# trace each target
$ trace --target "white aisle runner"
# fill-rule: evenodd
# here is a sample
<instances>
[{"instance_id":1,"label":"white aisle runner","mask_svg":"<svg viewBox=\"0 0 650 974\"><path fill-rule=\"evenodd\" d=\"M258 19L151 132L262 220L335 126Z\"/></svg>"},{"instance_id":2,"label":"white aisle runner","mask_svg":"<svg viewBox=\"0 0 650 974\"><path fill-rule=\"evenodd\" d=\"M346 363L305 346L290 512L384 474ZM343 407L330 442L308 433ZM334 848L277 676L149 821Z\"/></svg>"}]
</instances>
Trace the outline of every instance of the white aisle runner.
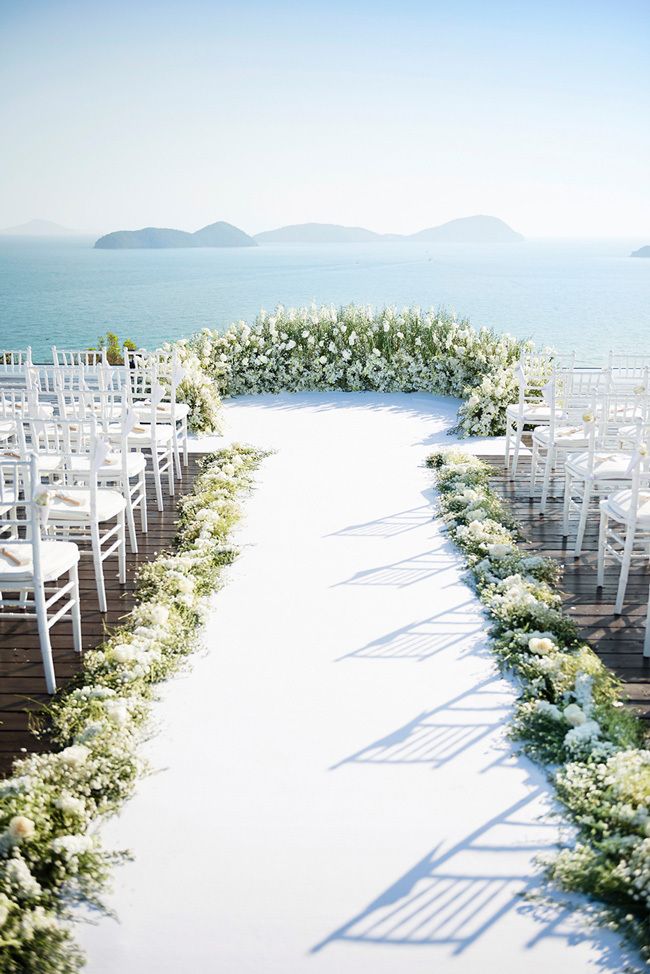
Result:
<instances>
[{"instance_id":1,"label":"white aisle runner","mask_svg":"<svg viewBox=\"0 0 650 974\"><path fill-rule=\"evenodd\" d=\"M556 828L540 818L549 799L543 776L503 740L513 690L496 675L485 645L485 623L460 574L459 562L431 515L431 476L421 462L454 419L453 404L423 395L307 395L242 399L227 407L228 436L278 450L264 463L238 539L246 546L218 597L207 634L208 653L196 659L190 671L168 684L156 712L161 732L146 748L157 773L143 781L121 816L103 829L109 846L132 849L136 860L118 869L111 904L120 918L79 930L92 974L299 974L309 971L331 974L467 974L618 971L623 967L612 934L591 931L569 911L542 911L518 895L535 883L531 859L554 841Z\"/></svg>"}]
</instances>

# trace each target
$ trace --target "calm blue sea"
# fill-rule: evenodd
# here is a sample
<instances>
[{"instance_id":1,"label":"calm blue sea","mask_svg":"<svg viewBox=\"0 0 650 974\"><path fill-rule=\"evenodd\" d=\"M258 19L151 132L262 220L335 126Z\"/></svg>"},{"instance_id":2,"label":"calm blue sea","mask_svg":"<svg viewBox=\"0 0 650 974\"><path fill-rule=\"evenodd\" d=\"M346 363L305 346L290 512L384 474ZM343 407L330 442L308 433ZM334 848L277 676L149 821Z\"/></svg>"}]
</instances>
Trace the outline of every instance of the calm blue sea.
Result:
<instances>
[{"instance_id":1,"label":"calm blue sea","mask_svg":"<svg viewBox=\"0 0 650 974\"><path fill-rule=\"evenodd\" d=\"M93 250L91 238L39 239L0 237L0 348L32 346L35 360L50 360L50 346L86 347L108 328L143 345L152 347L166 339L187 336L205 326L223 328L236 319L252 319L260 308L316 302L443 306L469 318L474 325L485 325L564 350L582 349L581 358L595 362L613 345L626 350L650 352L650 260L631 259L628 253L648 240L588 242L533 241L498 246L400 243L314 246L278 245L247 249L214 249L143 251Z\"/></svg>"}]
</instances>

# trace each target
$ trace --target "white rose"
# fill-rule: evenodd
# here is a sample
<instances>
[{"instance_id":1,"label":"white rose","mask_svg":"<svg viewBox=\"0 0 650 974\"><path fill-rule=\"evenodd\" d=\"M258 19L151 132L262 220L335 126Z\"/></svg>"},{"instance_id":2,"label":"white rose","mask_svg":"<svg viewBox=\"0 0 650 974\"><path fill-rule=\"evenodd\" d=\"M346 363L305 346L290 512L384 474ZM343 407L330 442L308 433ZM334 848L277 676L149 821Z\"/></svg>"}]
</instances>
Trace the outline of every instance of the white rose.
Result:
<instances>
[{"instance_id":1,"label":"white rose","mask_svg":"<svg viewBox=\"0 0 650 974\"><path fill-rule=\"evenodd\" d=\"M83 745L71 745L60 752L59 759L63 764L73 768L81 766L87 759L90 753L89 749Z\"/></svg>"},{"instance_id":2,"label":"white rose","mask_svg":"<svg viewBox=\"0 0 650 974\"><path fill-rule=\"evenodd\" d=\"M119 644L111 649L111 655L115 661L123 664L132 661L135 657L135 653L132 647L128 644Z\"/></svg>"},{"instance_id":3,"label":"white rose","mask_svg":"<svg viewBox=\"0 0 650 974\"><path fill-rule=\"evenodd\" d=\"M537 655L546 655L552 652L556 647L554 642L549 637L532 637L528 642L528 647L531 652Z\"/></svg>"},{"instance_id":4,"label":"white rose","mask_svg":"<svg viewBox=\"0 0 650 974\"><path fill-rule=\"evenodd\" d=\"M565 719L573 728L585 723L587 719L583 711L577 704L573 703L565 707L563 711L563 715Z\"/></svg>"},{"instance_id":5,"label":"white rose","mask_svg":"<svg viewBox=\"0 0 650 974\"><path fill-rule=\"evenodd\" d=\"M8 830L12 839L17 842L31 838L35 832L35 825L32 820L22 815L13 816L9 824Z\"/></svg>"},{"instance_id":6,"label":"white rose","mask_svg":"<svg viewBox=\"0 0 650 974\"><path fill-rule=\"evenodd\" d=\"M495 543L487 545L487 552L490 558L501 558L511 554L513 549L510 545L502 543Z\"/></svg>"}]
</instances>

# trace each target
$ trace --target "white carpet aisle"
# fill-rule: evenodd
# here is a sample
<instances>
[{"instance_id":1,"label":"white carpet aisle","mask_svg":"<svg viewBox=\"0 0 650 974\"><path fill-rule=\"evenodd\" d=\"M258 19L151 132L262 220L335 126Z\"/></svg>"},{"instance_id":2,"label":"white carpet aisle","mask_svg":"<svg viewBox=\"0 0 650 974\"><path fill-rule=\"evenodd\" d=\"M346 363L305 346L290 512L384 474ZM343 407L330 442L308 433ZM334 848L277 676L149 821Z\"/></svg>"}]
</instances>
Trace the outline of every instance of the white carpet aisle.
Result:
<instances>
[{"instance_id":1,"label":"white carpet aisle","mask_svg":"<svg viewBox=\"0 0 650 974\"><path fill-rule=\"evenodd\" d=\"M424 395L304 395L242 399L227 407L228 437L278 450L262 467L256 492L245 501L245 520L238 540L246 546L216 604L206 637L208 652L166 687L158 710L159 732L146 749L158 773L143 781L122 815L103 829L108 845L133 850L135 861L117 869L112 905L119 918L78 929L91 974L424 974L529 974L623 970L614 935L592 929L572 910L541 910L517 895L535 881L530 859L554 841L556 827L539 820L549 793L543 777L525 759L515 758L503 735L513 691L495 673L484 643L485 624L459 573L459 562L431 515L431 477L421 462L453 420L455 404Z\"/></svg>"}]
</instances>

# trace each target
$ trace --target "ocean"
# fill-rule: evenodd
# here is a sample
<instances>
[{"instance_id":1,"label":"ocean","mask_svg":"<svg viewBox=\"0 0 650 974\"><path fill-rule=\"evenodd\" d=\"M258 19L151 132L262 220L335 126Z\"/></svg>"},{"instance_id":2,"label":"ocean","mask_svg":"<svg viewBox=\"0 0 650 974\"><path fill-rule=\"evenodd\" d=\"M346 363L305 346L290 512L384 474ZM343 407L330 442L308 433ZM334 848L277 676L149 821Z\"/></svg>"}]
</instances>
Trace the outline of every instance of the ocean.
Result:
<instances>
[{"instance_id":1,"label":"ocean","mask_svg":"<svg viewBox=\"0 0 650 974\"><path fill-rule=\"evenodd\" d=\"M234 320L252 320L260 309L315 303L431 306L452 309L476 326L483 325L565 351L578 350L578 360L596 365L610 348L650 354L650 260L629 258L630 252L648 240L572 241L528 241L518 244L484 245L401 243L326 245L269 245L256 248L94 251L92 238L34 238L0 237L0 348L32 347L34 361L50 361L52 344L70 348L91 346L108 328L142 346L154 347L164 340L185 337L204 327L223 328Z\"/></svg>"}]
</instances>

